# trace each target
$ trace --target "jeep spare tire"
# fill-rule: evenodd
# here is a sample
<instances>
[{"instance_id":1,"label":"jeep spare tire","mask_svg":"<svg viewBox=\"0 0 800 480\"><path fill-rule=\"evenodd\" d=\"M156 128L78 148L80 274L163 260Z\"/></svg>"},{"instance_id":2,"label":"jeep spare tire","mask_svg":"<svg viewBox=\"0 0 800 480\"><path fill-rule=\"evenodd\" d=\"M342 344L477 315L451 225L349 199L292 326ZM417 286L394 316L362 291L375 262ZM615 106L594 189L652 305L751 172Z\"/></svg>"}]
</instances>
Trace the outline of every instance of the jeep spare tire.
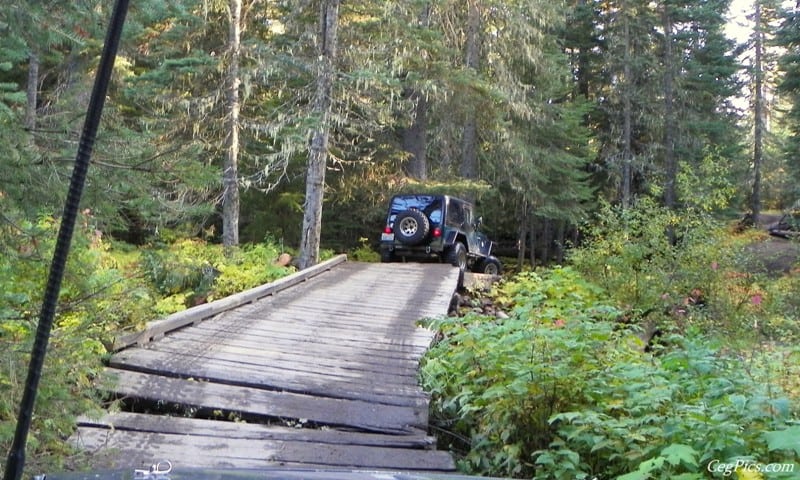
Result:
<instances>
[{"instance_id":1,"label":"jeep spare tire","mask_svg":"<svg viewBox=\"0 0 800 480\"><path fill-rule=\"evenodd\" d=\"M430 222L423 212L411 209L402 212L396 215L393 229L395 234L396 239L402 243L409 245L416 245L422 242L427 236L430 230Z\"/></svg>"}]
</instances>

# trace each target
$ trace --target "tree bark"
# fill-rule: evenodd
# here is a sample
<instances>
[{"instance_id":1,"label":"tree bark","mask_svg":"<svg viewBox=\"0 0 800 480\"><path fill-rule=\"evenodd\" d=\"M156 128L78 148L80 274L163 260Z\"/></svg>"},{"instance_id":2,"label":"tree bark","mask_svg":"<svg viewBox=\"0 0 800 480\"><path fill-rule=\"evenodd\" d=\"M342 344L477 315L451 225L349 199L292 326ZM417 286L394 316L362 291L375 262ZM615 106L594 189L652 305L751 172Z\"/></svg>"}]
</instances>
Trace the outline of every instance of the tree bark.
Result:
<instances>
[{"instance_id":1,"label":"tree bark","mask_svg":"<svg viewBox=\"0 0 800 480\"><path fill-rule=\"evenodd\" d=\"M565 244L566 228L567 224L565 220L558 220L558 221L555 239L556 255L556 261L559 265L564 263L565 258Z\"/></svg>"},{"instance_id":2,"label":"tree bark","mask_svg":"<svg viewBox=\"0 0 800 480\"><path fill-rule=\"evenodd\" d=\"M542 252L540 256L542 262L545 264L551 260L551 245L553 240L552 227L552 219L544 219L543 231L541 237L542 235Z\"/></svg>"},{"instance_id":3,"label":"tree bark","mask_svg":"<svg viewBox=\"0 0 800 480\"><path fill-rule=\"evenodd\" d=\"M590 57L590 49L585 45L580 45L578 53L578 69L576 81L578 92L582 97L588 100L590 97ZM578 4L580 9L586 8L587 0L579 0ZM594 26L583 24L577 27L590 31Z\"/></svg>"},{"instance_id":4,"label":"tree bark","mask_svg":"<svg viewBox=\"0 0 800 480\"><path fill-rule=\"evenodd\" d=\"M427 180L427 119L428 103L424 96L419 94L417 90L412 90L409 94L414 104L414 117L410 126L403 131L403 147L410 157L406 171L409 176L418 180Z\"/></svg>"},{"instance_id":5,"label":"tree bark","mask_svg":"<svg viewBox=\"0 0 800 480\"><path fill-rule=\"evenodd\" d=\"M227 77L227 90L226 113L227 126L226 149L223 168L223 194L222 198L223 218L223 230L222 235L223 245L226 249L239 245L239 212L240 206L238 168L239 146L239 124L240 104L239 97L240 79L239 64L240 60L241 16L242 4L241 0L229 0L230 11L229 26L229 61Z\"/></svg>"},{"instance_id":6,"label":"tree bark","mask_svg":"<svg viewBox=\"0 0 800 480\"><path fill-rule=\"evenodd\" d=\"M536 217L533 215L529 215L528 219L529 235L530 244L529 257L531 269L536 267L536 243L537 239L536 234Z\"/></svg>"},{"instance_id":7,"label":"tree bark","mask_svg":"<svg viewBox=\"0 0 800 480\"><path fill-rule=\"evenodd\" d=\"M664 128L663 139L665 171L664 202L666 207L672 209L676 207L677 201L677 193L676 188L678 165L674 149L675 128L674 111L674 77L672 49L672 23L667 4L665 2L662 13L662 22L664 30L664 63L665 67L663 84L664 90ZM671 238L674 233L670 233Z\"/></svg>"},{"instance_id":8,"label":"tree bark","mask_svg":"<svg viewBox=\"0 0 800 480\"><path fill-rule=\"evenodd\" d=\"M324 198L325 174L328 152L329 122L336 50L338 19L340 0L323 0L320 9L319 40L319 62L313 108L313 113L319 118L319 125L311 134L306 181L306 190L299 261L299 267L303 269L315 265L319 259L322 212Z\"/></svg>"},{"instance_id":9,"label":"tree bark","mask_svg":"<svg viewBox=\"0 0 800 480\"><path fill-rule=\"evenodd\" d=\"M621 199L623 208L627 208L631 205L632 165L632 95L633 86L631 66L631 41L630 28L627 7L621 13L623 16L623 39L624 43L623 66L623 88L622 93L623 99L623 136L622 140L623 144L622 155L622 186Z\"/></svg>"},{"instance_id":10,"label":"tree bark","mask_svg":"<svg viewBox=\"0 0 800 480\"><path fill-rule=\"evenodd\" d=\"M754 53L754 100L753 104L754 126L753 165L753 176L752 191L750 201L750 207L753 223L757 225L761 207L761 168L763 161L763 147L765 128L765 105L763 80L764 74L763 58L765 45L763 32L764 26L762 22L761 0L755 0L754 25L755 32Z\"/></svg>"},{"instance_id":11,"label":"tree bark","mask_svg":"<svg viewBox=\"0 0 800 480\"><path fill-rule=\"evenodd\" d=\"M428 138L427 131L428 127L427 118L429 105L426 96L410 85L405 92L414 105L412 122L410 126L403 131L403 149L409 154L410 158L406 168L406 174L418 180L427 180L427 148ZM419 24L421 28L429 28L430 4L424 4L419 17Z\"/></svg>"},{"instance_id":12,"label":"tree bark","mask_svg":"<svg viewBox=\"0 0 800 480\"><path fill-rule=\"evenodd\" d=\"M30 132L36 128L37 120L38 89L39 75L39 70L40 62L38 56L32 52L29 55L29 60L27 84L27 99L25 119L25 127Z\"/></svg>"},{"instance_id":13,"label":"tree bark","mask_svg":"<svg viewBox=\"0 0 800 480\"><path fill-rule=\"evenodd\" d=\"M528 214L527 202L524 200L520 208L521 210L518 214L518 228L517 245L518 249L517 256L517 269L521 271L525 260L527 235L526 221Z\"/></svg>"},{"instance_id":14,"label":"tree bark","mask_svg":"<svg viewBox=\"0 0 800 480\"><path fill-rule=\"evenodd\" d=\"M462 152L461 175L465 178L472 179L478 177L477 140L477 121L474 109L469 109L466 113L462 139ZM468 12L465 60L465 67L469 70L477 71L479 66L481 14L479 0L468 0Z\"/></svg>"}]
</instances>

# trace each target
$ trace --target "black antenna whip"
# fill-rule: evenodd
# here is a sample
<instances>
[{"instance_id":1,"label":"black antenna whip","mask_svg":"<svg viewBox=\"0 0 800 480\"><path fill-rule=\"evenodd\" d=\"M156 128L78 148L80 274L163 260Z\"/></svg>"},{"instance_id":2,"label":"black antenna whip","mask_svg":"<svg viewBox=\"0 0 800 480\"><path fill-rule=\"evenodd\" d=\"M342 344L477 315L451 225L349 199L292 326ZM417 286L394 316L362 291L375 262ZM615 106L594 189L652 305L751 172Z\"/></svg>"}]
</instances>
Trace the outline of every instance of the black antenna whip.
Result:
<instances>
[{"instance_id":1,"label":"black antenna whip","mask_svg":"<svg viewBox=\"0 0 800 480\"><path fill-rule=\"evenodd\" d=\"M6 465L4 476L5 480L20 480L23 472L27 439L31 424L38 386L40 380L61 286L83 189L112 71L114 64L128 7L129 0L117 0L111 17L102 54L96 76L78 149L51 265L30 360L24 392L20 405L15 435Z\"/></svg>"}]
</instances>

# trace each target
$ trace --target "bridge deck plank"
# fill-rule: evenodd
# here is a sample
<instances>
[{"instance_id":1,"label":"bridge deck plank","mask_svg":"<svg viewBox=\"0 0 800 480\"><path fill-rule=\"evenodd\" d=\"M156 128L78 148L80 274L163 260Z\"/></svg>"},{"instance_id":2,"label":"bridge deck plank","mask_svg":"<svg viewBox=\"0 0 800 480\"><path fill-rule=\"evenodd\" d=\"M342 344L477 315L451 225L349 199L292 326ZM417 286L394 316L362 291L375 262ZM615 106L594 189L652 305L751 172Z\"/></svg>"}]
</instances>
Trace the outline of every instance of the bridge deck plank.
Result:
<instances>
[{"instance_id":1,"label":"bridge deck plank","mask_svg":"<svg viewBox=\"0 0 800 480\"><path fill-rule=\"evenodd\" d=\"M253 469L274 467L289 463L298 465L309 464L326 467L343 468L443 471L452 471L454 467L452 457L446 452L431 450L306 442L230 438L214 436L126 431L78 427L77 439L84 450L114 452L115 458L129 465L150 465L157 459L170 459L173 464L188 468L222 468Z\"/></svg>"},{"instance_id":2,"label":"bridge deck plank","mask_svg":"<svg viewBox=\"0 0 800 480\"><path fill-rule=\"evenodd\" d=\"M114 429L122 431L155 432L188 435L216 436L230 438L272 440L278 441L283 440L302 442L329 443L343 445L359 445L397 448L432 449L435 445L436 440L421 429L410 429L401 435L395 433L385 434L370 432L361 432L331 428L300 428L266 424L212 420L196 418L166 417L159 415L123 412L106 413L100 420L84 417L79 419L79 425L86 428Z\"/></svg>"},{"instance_id":3,"label":"bridge deck plank","mask_svg":"<svg viewBox=\"0 0 800 480\"><path fill-rule=\"evenodd\" d=\"M427 405L423 402L413 407L382 404L371 401L355 400L310 395L223 384L205 381L179 379L122 370L108 370L108 387L116 393L145 400L166 402L198 408L230 412L250 418L255 417L306 419L316 423L356 428L366 430L402 433L414 427L427 428Z\"/></svg>"},{"instance_id":4,"label":"bridge deck plank","mask_svg":"<svg viewBox=\"0 0 800 480\"><path fill-rule=\"evenodd\" d=\"M373 379L382 378L389 382L409 383L416 386L419 358L406 360L375 357L363 358L358 363L341 356L312 356L305 352L285 351L294 344L275 341L271 341L269 347L265 348L263 343L242 341L235 339L221 339L213 344L205 343L199 339L176 338L169 336L148 347L147 350L175 354L186 352L195 352L203 350L220 360L235 361L255 366L307 370L329 374L362 376L368 371ZM327 353L337 352L338 355L344 355L347 350L334 348L335 344L313 349Z\"/></svg>"},{"instance_id":5,"label":"bridge deck plank","mask_svg":"<svg viewBox=\"0 0 800 480\"><path fill-rule=\"evenodd\" d=\"M455 467L450 454L433 450L433 439L426 435L428 399L417 382L418 363L435 334L417 325L419 319L446 314L457 281L458 271L446 265L395 264L369 264L346 262L270 296L198 320L194 325L168 332L165 337L144 345L125 349L112 356L104 378L111 380L106 387L118 396L144 402L178 404L208 412L220 412L263 423L279 421L318 428L294 428L208 419L190 419L129 413L111 414L97 422L84 419L72 441L83 448L103 453L91 457L104 466L144 466L162 458L180 459L187 466L253 468L281 465L313 467L451 471Z\"/></svg>"}]
</instances>

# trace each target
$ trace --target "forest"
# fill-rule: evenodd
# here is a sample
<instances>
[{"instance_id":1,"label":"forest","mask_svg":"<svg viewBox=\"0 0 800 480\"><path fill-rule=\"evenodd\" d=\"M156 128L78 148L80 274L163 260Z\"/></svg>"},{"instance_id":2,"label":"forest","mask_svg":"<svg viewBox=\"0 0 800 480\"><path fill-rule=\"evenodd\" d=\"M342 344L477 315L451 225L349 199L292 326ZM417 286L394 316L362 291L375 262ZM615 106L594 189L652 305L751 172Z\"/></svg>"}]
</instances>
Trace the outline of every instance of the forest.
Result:
<instances>
[{"instance_id":1,"label":"forest","mask_svg":"<svg viewBox=\"0 0 800 480\"><path fill-rule=\"evenodd\" d=\"M85 186L40 398L29 447L29 461L40 468L80 468L66 444L75 415L105 405L93 382L116 332L135 329L151 319L267 282L340 251L357 260L374 261L389 197L398 192L442 192L473 200L508 272L487 297L507 318L476 311L430 323L443 333L422 367L421 380L433 397L432 421L440 440L456 453L464 472L522 478L726 478L735 472L709 468L734 463L796 465L800 456L800 340L797 256L777 269L755 251L770 242L763 219L800 209L800 12L795 4L761 0L733 6L729 0L567 0L359 0L137 0L129 7ZM5 1L0 9L0 382L0 454L9 447L49 264L112 6L99 0ZM797 472L764 472L738 468L737 478L790 478ZM288 251L292 265L276 265L273 260Z\"/></svg>"}]
</instances>

